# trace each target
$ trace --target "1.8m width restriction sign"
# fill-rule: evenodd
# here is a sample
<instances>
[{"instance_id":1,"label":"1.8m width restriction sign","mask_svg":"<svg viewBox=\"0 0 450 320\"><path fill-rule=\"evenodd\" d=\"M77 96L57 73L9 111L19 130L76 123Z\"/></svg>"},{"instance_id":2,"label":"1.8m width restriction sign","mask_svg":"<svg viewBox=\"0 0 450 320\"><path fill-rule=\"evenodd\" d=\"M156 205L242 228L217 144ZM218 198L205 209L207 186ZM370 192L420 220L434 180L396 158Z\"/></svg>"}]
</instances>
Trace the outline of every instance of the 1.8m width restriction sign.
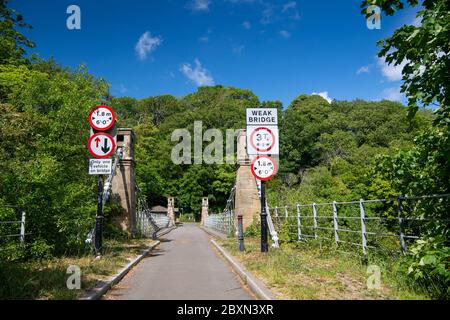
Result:
<instances>
[{"instance_id":1,"label":"1.8m width restriction sign","mask_svg":"<svg viewBox=\"0 0 450 320\"><path fill-rule=\"evenodd\" d=\"M110 129L114 124L116 119L116 115L111 107L105 105L101 105L96 107L92 109L89 115L89 122L91 126L94 130L101 131L106 131Z\"/></svg>"},{"instance_id":2,"label":"1.8m width restriction sign","mask_svg":"<svg viewBox=\"0 0 450 320\"><path fill-rule=\"evenodd\" d=\"M260 180L265 181L269 180L275 176L277 170L275 160L270 157L265 155L261 155L256 157L253 161L251 165L251 169L252 173L255 177L255 178Z\"/></svg>"}]
</instances>

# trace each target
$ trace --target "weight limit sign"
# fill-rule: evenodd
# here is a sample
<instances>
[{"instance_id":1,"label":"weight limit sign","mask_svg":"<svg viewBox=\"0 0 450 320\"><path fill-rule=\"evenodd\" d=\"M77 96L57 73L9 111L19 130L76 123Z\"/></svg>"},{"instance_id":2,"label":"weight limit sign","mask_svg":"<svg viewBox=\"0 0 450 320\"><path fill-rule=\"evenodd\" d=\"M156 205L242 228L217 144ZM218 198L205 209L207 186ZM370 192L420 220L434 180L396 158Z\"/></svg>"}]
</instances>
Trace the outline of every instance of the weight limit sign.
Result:
<instances>
[{"instance_id":1,"label":"weight limit sign","mask_svg":"<svg viewBox=\"0 0 450 320\"><path fill-rule=\"evenodd\" d=\"M254 159L251 165L251 169L252 173L255 177L255 178L260 180L265 181L269 180L275 176L276 172L276 166L275 162L271 157L264 155L260 155Z\"/></svg>"},{"instance_id":2,"label":"weight limit sign","mask_svg":"<svg viewBox=\"0 0 450 320\"><path fill-rule=\"evenodd\" d=\"M272 130L266 127L260 127L255 129L254 129L251 134L250 139L251 146L259 152L267 152L271 150L274 146L276 142L276 138Z\"/></svg>"}]
</instances>

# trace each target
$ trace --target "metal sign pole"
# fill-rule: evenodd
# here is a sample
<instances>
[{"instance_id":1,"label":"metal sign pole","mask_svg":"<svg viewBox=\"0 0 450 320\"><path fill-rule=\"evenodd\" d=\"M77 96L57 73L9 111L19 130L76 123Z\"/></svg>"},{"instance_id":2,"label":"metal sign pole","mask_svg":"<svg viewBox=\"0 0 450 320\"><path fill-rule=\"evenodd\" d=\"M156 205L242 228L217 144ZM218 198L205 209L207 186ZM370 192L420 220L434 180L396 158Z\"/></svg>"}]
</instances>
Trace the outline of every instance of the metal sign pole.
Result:
<instances>
[{"instance_id":1,"label":"metal sign pole","mask_svg":"<svg viewBox=\"0 0 450 320\"><path fill-rule=\"evenodd\" d=\"M268 244L267 223L267 216L265 202L266 204L265 193L265 186L266 182L265 181L261 181L261 231L261 252L268 252Z\"/></svg>"},{"instance_id":2,"label":"metal sign pole","mask_svg":"<svg viewBox=\"0 0 450 320\"><path fill-rule=\"evenodd\" d=\"M98 201L96 218L95 235L95 252L96 256L100 256L102 253L102 244L103 214L103 181L102 176L98 176Z\"/></svg>"}]
</instances>

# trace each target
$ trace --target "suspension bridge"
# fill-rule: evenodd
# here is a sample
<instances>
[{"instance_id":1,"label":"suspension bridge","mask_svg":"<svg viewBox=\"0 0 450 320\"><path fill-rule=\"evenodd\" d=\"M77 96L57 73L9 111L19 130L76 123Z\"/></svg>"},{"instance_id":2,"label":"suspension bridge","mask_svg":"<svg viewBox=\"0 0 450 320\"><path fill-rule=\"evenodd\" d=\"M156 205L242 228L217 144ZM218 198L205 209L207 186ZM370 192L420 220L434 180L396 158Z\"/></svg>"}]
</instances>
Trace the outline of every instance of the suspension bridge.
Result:
<instances>
[{"instance_id":1,"label":"suspension bridge","mask_svg":"<svg viewBox=\"0 0 450 320\"><path fill-rule=\"evenodd\" d=\"M202 199L201 223L177 223L175 198L168 196L166 212L156 212L149 207L144 195L134 179L133 134L131 129L119 129L118 149L114 157L112 173L105 180L103 191L99 199L103 205L113 197L119 199L124 212L116 222L121 228L141 237L160 240L160 244L116 286L106 294L105 299L181 299L189 300L208 299L248 300L257 298L239 278L211 244L210 237L204 230L209 230L217 234L234 239L241 250L245 249L243 231L254 223L260 225L261 201L261 184L251 175L250 160L246 151L245 130L238 134L237 166L235 183L231 190L223 211L218 214L210 214L207 197ZM449 221L448 217L440 217L433 212L443 212L442 207L449 208L450 194L437 195L401 196L383 199L356 199L352 201L336 199L328 202L308 203L265 204L271 250L276 250L286 242L314 243L318 241L327 246L333 246L365 258L369 255L383 253L406 253L411 242L420 239L429 224ZM1 234L2 241L16 239L22 243L26 242L27 232L26 208L16 208L21 216L15 221L0 221L0 225L9 225L9 234ZM96 243L94 226L85 239L87 244Z\"/></svg>"}]
</instances>

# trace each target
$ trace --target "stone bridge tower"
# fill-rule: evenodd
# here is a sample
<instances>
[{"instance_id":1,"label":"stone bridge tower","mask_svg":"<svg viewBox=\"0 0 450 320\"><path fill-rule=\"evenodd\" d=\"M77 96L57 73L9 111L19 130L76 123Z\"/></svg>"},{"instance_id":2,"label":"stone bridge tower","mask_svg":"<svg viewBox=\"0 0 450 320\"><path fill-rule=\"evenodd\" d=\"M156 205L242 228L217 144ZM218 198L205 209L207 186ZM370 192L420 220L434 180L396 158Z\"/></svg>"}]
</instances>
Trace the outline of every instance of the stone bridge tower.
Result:
<instances>
[{"instance_id":1,"label":"stone bridge tower","mask_svg":"<svg viewBox=\"0 0 450 320\"><path fill-rule=\"evenodd\" d=\"M209 202L208 197L203 197L202 200L201 218L201 225L205 225L205 221L206 219L209 215L208 211L209 209Z\"/></svg>"},{"instance_id":2,"label":"stone bridge tower","mask_svg":"<svg viewBox=\"0 0 450 320\"><path fill-rule=\"evenodd\" d=\"M170 220L170 226L175 226L176 222L175 211L175 205L174 201L175 201L174 197L170 197L166 198L168 199L167 213Z\"/></svg>"},{"instance_id":3,"label":"stone bridge tower","mask_svg":"<svg viewBox=\"0 0 450 320\"><path fill-rule=\"evenodd\" d=\"M122 148L123 152L123 156L116 170L116 174L112 181L112 198L118 200L122 207L122 214L115 219L115 223L124 231L134 233L136 228L136 190L135 169L134 152L135 136L133 130L129 128L117 128L117 148Z\"/></svg>"},{"instance_id":4,"label":"stone bridge tower","mask_svg":"<svg viewBox=\"0 0 450 320\"><path fill-rule=\"evenodd\" d=\"M245 229L252 224L254 217L260 213L260 202L259 193L256 180L252 174L251 169L251 160L247 153L246 130L240 130L237 136L237 162L238 166L236 178L235 210L236 218L239 214L243 216L243 225Z\"/></svg>"}]
</instances>

